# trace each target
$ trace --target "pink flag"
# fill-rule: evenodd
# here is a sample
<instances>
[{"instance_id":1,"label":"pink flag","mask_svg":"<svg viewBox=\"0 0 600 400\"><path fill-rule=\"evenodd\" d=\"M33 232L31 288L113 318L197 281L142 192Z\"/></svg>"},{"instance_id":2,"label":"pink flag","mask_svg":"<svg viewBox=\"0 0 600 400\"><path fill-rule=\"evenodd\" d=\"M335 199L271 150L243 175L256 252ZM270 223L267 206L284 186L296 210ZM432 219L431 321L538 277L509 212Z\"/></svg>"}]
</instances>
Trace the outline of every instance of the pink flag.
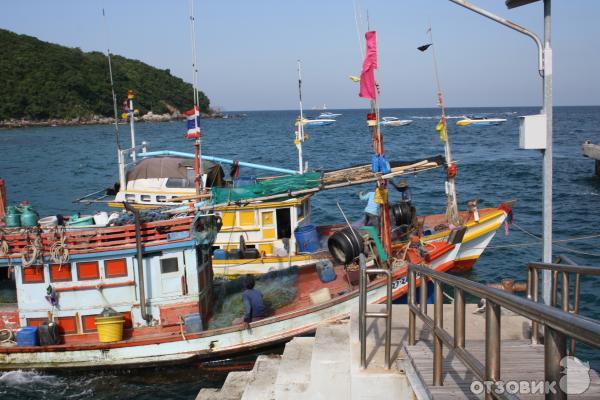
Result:
<instances>
[{"instance_id":1,"label":"pink flag","mask_svg":"<svg viewBox=\"0 0 600 400\"><path fill-rule=\"evenodd\" d=\"M376 88L374 75L374 71L377 67L377 54L376 31L370 31L365 34L366 42L366 53L361 74L359 96L373 100L376 100Z\"/></svg>"}]
</instances>

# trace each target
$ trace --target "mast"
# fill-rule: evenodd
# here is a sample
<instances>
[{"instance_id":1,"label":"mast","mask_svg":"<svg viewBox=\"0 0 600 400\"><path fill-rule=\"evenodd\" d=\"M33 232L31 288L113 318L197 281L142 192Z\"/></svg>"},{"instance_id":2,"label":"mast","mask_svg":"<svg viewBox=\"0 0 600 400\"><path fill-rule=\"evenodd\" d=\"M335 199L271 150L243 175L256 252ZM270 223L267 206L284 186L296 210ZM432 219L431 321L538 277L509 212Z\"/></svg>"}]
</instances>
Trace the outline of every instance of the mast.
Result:
<instances>
[{"instance_id":1,"label":"mast","mask_svg":"<svg viewBox=\"0 0 600 400\"><path fill-rule=\"evenodd\" d=\"M136 144L135 139L134 114L134 106L133 104L134 94L133 90L129 89L127 97L128 112L130 123L131 145L132 151L131 156L134 164L136 160L136 152L135 148Z\"/></svg>"},{"instance_id":2,"label":"mast","mask_svg":"<svg viewBox=\"0 0 600 400\"><path fill-rule=\"evenodd\" d=\"M452 163L452 156L448 131L447 126L447 120L445 106L442 93L438 70L437 62L436 49L433 40L431 25L430 24L428 31L430 42L432 45L434 70L436 81L437 89L438 105L441 109L441 118L437 128L440 133L440 138L444 141L444 146L447 169L446 183L447 205L446 215L448 223L456 226L460 225L458 210L456 188L455 182L456 172L456 165Z\"/></svg>"},{"instance_id":3,"label":"mast","mask_svg":"<svg viewBox=\"0 0 600 400\"><path fill-rule=\"evenodd\" d=\"M120 136L118 124L118 119L117 100L114 88L114 82L113 78L111 56L110 49L108 24L107 21L104 8L102 10L103 19L105 24L105 31L107 43L107 55L109 71L111 90L112 98L113 102L114 120L115 134L117 146L117 151L121 150L120 140Z\"/></svg>"},{"instance_id":4,"label":"mast","mask_svg":"<svg viewBox=\"0 0 600 400\"><path fill-rule=\"evenodd\" d=\"M298 151L299 168L299 172L301 175L304 171L303 151L302 146L304 140L304 119L303 114L302 91L301 60L297 60L298 82L299 96L299 100L300 118L297 124L295 143Z\"/></svg>"},{"instance_id":5,"label":"mast","mask_svg":"<svg viewBox=\"0 0 600 400\"><path fill-rule=\"evenodd\" d=\"M196 43L195 20L194 0L190 0L190 24L192 52L192 78L193 92L194 114L194 127L198 133L194 145L195 152L194 167L194 172L195 176L194 183L196 191L196 194L200 194L204 189L202 178L201 147L201 142L198 123L199 113L198 73L197 64Z\"/></svg>"}]
</instances>

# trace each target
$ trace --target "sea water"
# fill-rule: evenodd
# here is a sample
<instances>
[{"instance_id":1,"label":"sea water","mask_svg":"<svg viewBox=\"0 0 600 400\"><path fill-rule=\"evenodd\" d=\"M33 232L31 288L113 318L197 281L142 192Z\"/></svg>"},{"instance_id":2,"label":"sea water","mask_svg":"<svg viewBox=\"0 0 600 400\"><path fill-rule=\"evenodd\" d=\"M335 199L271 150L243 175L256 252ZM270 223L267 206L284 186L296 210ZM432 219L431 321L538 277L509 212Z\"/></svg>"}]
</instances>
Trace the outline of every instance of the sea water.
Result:
<instances>
[{"instance_id":1,"label":"sea water","mask_svg":"<svg viewBox=\"0 0 600 400\"><path fill-rule=\"evenodd\" d=\"M467 201L479 198L479 207L494 207L507 200L514 200L514 223L506 232L503 226L467 278L484 283L498 282L504 278L526 281L527 262L541 260L542 204L542 154L534 150L519 150L518 115L538 114L539 108L471 108L467 109L449 109L449 132L454 158L458 164L457 186L460 208L465 210ZM9 205L26 199L43 216L56 214L91 213L103 207L71 203L74 199L114 184L117 178L115 129L112 125L98 126L58 127L0 130L0 176L6 180ZM600 178L594 176L594 162L582 156L581 145L587 138L600 144L600 107L556 107L554 111L554 190L553 194L555 254L566 254L582 265L600 266ZM193 399L201 387L216 387L222 383L225 375L190 366L102 373L43 374L38 372L0 372L0 395L15 399L36 398L170 398ZM293 169L298 169L297 153L293 142L296 111L245 112L245 117L202 121L202 154ZM311 169L333 169L370 162L372 151L370 133L366 124L366 110L334 110L343 114L334 125L305 128L310 138L304 145L304 156ZM415 120L411 125L399 127L383 127L386 157L391 160L412 160L442 154L444 149L435 128L439 115L438 109L383 109L381 115ZM312 222L318 225L343 221L336 201L351 220L361 219L363 206L357 194L360 190L368 190L372 184L318 193L312 200ZM419 215L441 213L445 211L444 169L436 169L407 177ZM193 153L193 142L184 140L185 126L183 122L136 124L136 142L148 141L151 150L168 149ZM600 319L600 295L594 287L600 283L598 278L584 278L581 291L581 314ZM506 118L507 122L499 126L459 127L454 123L465 113ZM579 346L578 356L591 361L594 368L600 369L599 351ZM129 131L127 125L120 125L120 142L123 149L130 146ZM241 169L241 174L261 176L265 172ZM585 240L565 241L586 236ZM5 288L0 295L7 296Z\"/></svg>"}]
</instances>

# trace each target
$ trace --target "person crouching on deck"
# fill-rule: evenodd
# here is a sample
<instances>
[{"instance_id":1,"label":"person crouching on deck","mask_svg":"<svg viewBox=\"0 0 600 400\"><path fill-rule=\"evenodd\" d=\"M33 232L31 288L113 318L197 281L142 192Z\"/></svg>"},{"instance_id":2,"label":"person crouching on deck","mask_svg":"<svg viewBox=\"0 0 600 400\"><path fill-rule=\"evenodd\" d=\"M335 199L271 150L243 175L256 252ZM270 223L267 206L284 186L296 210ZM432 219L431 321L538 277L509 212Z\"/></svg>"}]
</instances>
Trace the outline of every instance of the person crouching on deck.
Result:
<instances>
[{"instance_id":1,"label":"person crouching on deck","mask_svg":"<svg viewBox=\"0 0 600 400\"><path fill-rule=\"evenodd\" d=\"M361 191L359 194L359 198L364 201L365 200L368 202L364 210L365 219L364 222L364 226L369 225L374 226L377 232L379 232L379 205L375 201L375 192L372 191L365 193Z\"/></svg>"},{"instance_id":2,"label":"person crouching on deck","mask_svg":"<svg viewBox=\"0 0 600 400\"><path fill-rule=\"evenodd\" d=\"M242 299L244 311L244 317L234 320L234 324L244 323L246 329L250 328L248 323L257 321L266 317L266 309L263 298L262 293L254 288L255 284L255 280L253 275L249 274L245 278L245 282L244 282L246 289L242 295Z\"/></svg>"}]
</instances>

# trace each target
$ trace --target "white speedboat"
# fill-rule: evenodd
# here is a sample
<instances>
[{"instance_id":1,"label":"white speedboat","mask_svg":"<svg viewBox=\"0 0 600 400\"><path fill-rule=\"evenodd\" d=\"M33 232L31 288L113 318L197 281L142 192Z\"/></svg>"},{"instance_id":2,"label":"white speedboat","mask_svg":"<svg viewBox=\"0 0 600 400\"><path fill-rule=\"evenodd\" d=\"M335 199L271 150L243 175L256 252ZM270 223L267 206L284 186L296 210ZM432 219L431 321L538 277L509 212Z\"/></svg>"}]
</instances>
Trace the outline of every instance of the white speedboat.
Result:
<instances>
[{"instance_id":1,"label":"white speedboat","mask_svg":"<svg viewBox=\"0 0 600 400\"><path fill-rule=\"evenodd\" d=\"M411 124L414 120L402 120L396 117L383 117L379 124L383 126L402 126Z\"/></svg>"},{"instance_id":2,"label":"white speedboat","mask_svg":"<svg viewBox=\"0 0 600 400\"><path fill-rule=\"evenodd\" d=\"M498 125L507 121L506 119L502 118L492 118L484 117L470 116L466 116L461 120L457 121L457 126L481 126Z\"/></svg>"},{"instance_id":3,"label":"white speedboat","mask_svg":"<svg viewBox=\"0 0 600 400\"><path fill-rule=\"evenodd\" d=\"M306 118L302 120L304 126L321 126L330 125L336 122L336 120L335 119L327 118L322 118L310 119Z\"/></svg>"},{"instance_id":4,"label":"white speedboat","mask_svg":"<svg viewBox=\"0 0 600 400\"><path fill-rule=\"evenodd\" d=\"M334 119L337 117L341 116L343 114L339 113L323 112L316 118L321 119Z\"/></svg>"}]
</instances>

